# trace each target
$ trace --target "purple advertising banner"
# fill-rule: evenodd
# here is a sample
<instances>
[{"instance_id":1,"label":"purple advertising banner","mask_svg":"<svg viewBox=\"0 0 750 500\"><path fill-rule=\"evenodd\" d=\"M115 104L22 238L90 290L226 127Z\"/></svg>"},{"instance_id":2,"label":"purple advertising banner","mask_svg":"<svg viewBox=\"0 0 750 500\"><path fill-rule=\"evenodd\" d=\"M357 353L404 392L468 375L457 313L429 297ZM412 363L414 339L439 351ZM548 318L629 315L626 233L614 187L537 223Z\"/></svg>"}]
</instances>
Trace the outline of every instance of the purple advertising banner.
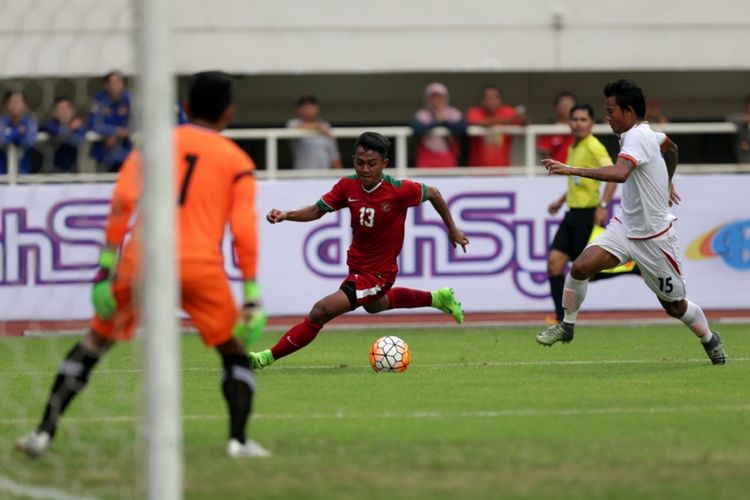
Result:
<instances>
[{"instance_id":1,"label":"purple advertising banner","mask_svg":"<svg viewBox=\"0 0 750 500\"><path fill-rule=\"evenodd\" d=\"M427 290L447 286L454 287L466 311L551 311L546 269L546 254L565 209L551 217L546 206L565 191L565 178L485 177L479 178L435 178L417 179L440 188L458 225L471 240L466 253L452 248L441 219L428 202L409 210L406 221L406 235L399 261L398 285ZM0 186L0 317L4 320L46 320L85 319L91 314L90 289L109 208L111 185L59 184L49 185ZM271 208L288 209L316 202L336 181L330 179L260 182L258 208L261 247L259 265L259 279L265 305L270 315L305 314L316 300L336 290L347 273L346 252L351 240L350 218L347 209L327 215L311 223L266 224L265 215ZM675 181L684 202L673 209L683 271L688 285L688 297L707 308L750 308L750 205L743 193L750 192L750 176L682 176ZM638 276L626 276L591 284L584 309L597 310L659 309L657 300ZM237 286L239 276L231 249L231 239L226 237L223 245L227 273Z\"/></svg>"}]
</instances>

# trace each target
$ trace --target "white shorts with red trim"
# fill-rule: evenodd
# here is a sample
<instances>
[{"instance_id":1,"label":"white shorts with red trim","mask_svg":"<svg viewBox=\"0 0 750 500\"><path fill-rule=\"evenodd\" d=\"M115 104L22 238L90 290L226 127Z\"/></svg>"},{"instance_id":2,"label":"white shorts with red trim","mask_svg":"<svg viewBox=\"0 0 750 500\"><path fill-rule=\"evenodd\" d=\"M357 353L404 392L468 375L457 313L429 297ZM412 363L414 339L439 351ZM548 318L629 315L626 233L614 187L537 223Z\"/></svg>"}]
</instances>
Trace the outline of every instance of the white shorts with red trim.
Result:
<instances>
[{"instance_id":1,"label":"white shorts with red trim","mask_svg":"<svg viewBox=\"0 0 750 500\"><path fill-rule=\"evenodd\" d=\"M603 233L588 246L599 246L620 260L620 264L633 260L637 264L648 287L661 299L668 302L676 302L684 299L686 295L686 285L682 270L682 264L680 259L677 238L673 227L650 239L636 240L627 238L627 227L617 219L612 219Z\"/></svg>"}]
</instances>

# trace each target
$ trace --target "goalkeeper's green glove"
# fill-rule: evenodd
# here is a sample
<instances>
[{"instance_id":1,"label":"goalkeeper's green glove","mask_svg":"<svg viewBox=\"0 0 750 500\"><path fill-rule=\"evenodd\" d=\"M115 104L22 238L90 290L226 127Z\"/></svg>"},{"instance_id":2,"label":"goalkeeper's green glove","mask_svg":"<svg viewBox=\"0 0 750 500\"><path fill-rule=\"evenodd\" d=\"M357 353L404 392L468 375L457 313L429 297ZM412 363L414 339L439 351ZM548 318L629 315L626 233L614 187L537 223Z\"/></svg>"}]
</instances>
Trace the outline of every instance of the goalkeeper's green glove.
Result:
<instances>
[{"instance_id":1,"label":"goalkeeper's green glove","mask_svg":"<svg viewBox=\"0 0 750 500\"><path fill-rule=\"evenodd\" d=\"M260 336L267 323L267 314L260 304L260 291L257 283L253 280L249 280L244 283L243 295L244 299L241 320L234 326L233 335L244 343L246 347L257 340Z\"/></svg>"},{"instance_id":2,"label":"goalkeeper's green glove","mask_svg":"<svg viewBox=\"0 0 750 500\"><path fill-rule=\"evenodd\" d=\"M92 302L97 316L104 320L108 320L114 315L117 305L112 289L112 272L117 260L117 255L116 251L105 247L100 254L99 263L100 267L94 279L94 284L92 290Z\"/></svg>"}]
</instances>

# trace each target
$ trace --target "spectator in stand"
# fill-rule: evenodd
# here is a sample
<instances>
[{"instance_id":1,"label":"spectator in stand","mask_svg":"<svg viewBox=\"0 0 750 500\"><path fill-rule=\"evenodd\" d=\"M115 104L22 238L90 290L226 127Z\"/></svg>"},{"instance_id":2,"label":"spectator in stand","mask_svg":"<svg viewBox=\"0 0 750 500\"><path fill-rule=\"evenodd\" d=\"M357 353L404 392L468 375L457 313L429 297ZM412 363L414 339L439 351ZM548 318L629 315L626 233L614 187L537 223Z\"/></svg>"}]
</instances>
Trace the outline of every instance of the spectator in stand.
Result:
<instances>
[{"instance_id":1,"label":"spectator in stand","mask_svg":"<svg viewBox=\"0 0 750 500\"><path fill-rule=\"evenodd\" d=\"M50 135L50 144L54 147L53 162L53 173L73 173L77 171L77 164L79 147L84 139L86 130L82 119L76 115L76 111L71 100L63 96L56 99L50 118L42 126L40 130Z\"/></svg>"},{"instance_id":2,"label":"spectator in stand","mask_svg":"<svg viewBox=\"0 0 750 500\"><path fill-rule=\"evenodd\" d=\"M112 71L103 77L104 88L96 94L90 111L88 129L101 135L103 139L92 144L91 155L97 162L100 170L112 172L117 172L132 148L130 124L131 108L131 98L126 88L123 75L118 71Z\"/></svg>"},{"instance_id":3,"label":"spectator in stand","mask_svg":"<svg viewBox=\"0 0 750 500\"><path fill-rule=\"evenodd\" d=\"M181 125L189 123L189 120L182 104L179 98L178 99L175 106L175 110L176 124Z\"/></svg>"},{"instance_id":4,"label":"spectator in stand","mask_svg":"<svg viewBox=\"0 0 750 500\"><path fill-rule=\"evenodd\" d=\"M449 105L449 94L447 88L441 83L430 83L424 91L424 98L425 106L416 112L411 125L417 140L416 167L454 167L459 165L460 147L457 137L465 136L466 125L460 110ZM448 129L451 134L447 136L434 135L430 132L437 127L443 127Z\"/></svg>"},{"instance_id":5,"label":"spectator in stand","mask_svg":"<svg viewBox=\"0 0 750 500\"><path fill-rule=\"evenodd\" d=\"M320 116L320 107L319 102L313 94L304 94L296 101L296 111L297 117L289 120L286 124L287 128L293 128L314 131L315 135L297 138L291 141L291 147L294 159L293 169L316 169L343 168L336 142L331 133L331 124Z\"/></svg>"},{"instance_id":6,"label":"spectator in stand","mask_svg":"<svg viewBox=\"0 0 750 500\"><path fill-rule=\"evenodd\" d=\"M565 163L567 159L568 150L574 140L573 136L568 133L563 133L552 135L540 135L537 141L537 150L541 158L550 158ZM555 97L553 103L553 108L556 118L556 123L565 125L569 124L570 111L577 102L577 97L572 93L568 91L561 91Z\"/></svg>"},{"instance_id":7,"label":"spectator in stand","mask_svg":"<svg viewBox=\"0 0 750 500\"><path fill-rule=\"evenodd\" d=\"M480 105L469 108L466 114L467 125L486 127L485 135L479 136L473 136L469 138L469 166L509 166L511 161L511 155L512 137L503 133L502 125L524 125L526 120L525 111L521 106L514 108L504 103L501 90L495 86L486 86L481 89L480 96Z\"/></svg>"},{"instance_id":8,"label":"spectator in stand","mask_svg":"<svg viewBox=\"0 0 750 500\"><path fill-rule=\"evenodd\" d=\"M0 120L0 174L8 174L8 145L14 144L18 150L18 172L22 174L32 173L32 165L30 152L36 141L38 128L36 119L27 113L28 109L24 94L19 91L9 91L4 95L3 102L4 113Z\"/></svg>"},{"instance_id":9,"label":"spectator in stand","mask_svg":"<svg viewBox=\"0 0 750 500\"><path fill-rule=\"evenodd\" d=\"M669 121L666 116L662 113L661 101L657 99L651 99L646 105L646 109L645 118L650 124L661 123L668 123Z\"/></svg>"},{"instance_id":10,"label":"spectator in stand","mask_svg":"<svg viewBox=\"0 0 750 500\"><path fill-rule=\"evenodd\" d=\"M727 117L727 121L735 124L738 130L735 140L735 148L737 163L744 164L750 164L750 93L744 98L744 112L735 113Z\"/></svg>"}]
</instances>

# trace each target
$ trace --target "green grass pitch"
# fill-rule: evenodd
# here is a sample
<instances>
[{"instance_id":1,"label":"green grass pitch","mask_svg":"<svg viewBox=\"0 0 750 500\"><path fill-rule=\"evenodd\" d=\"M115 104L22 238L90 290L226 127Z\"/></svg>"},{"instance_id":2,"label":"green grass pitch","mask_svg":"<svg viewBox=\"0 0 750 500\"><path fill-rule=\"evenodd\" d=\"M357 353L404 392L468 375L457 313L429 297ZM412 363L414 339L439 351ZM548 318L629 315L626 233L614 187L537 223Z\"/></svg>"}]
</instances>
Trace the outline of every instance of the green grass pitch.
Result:
<instances>
[{"instance_id":1,"label":"green grass pitch","mask_svg":"<svg viewBox=\"0 0 750 500\"><path fill-rule=\"evenodd\" d=\"M249 434L275 453L271 459L234 461L225 457L227 423L219 386L219 358L194 336L183 337L183 387L185 498L269 498L312 499L353 498L654 498L743 498L750 490L750 325L725 325L720 328L731 360L728 366L712 367L695 337L680 324L633 327L580 326L573 343L545 348L534 344L535 328L382 329L322 332L314 344L258 374L258 391ZM71 405L49 456L34 462L12 450L15 439L35 426L59 359L76 338L4 338L0 345L0 498L13 498L3 484L56 488L68 494L102 498L131 498L141 496L143 484L142 461L137 452L142 406L137 344L118 346L98 367L85 393ZM412 346L412 365L402 374L373 373L366 358L371 342L385 333L400 336ZM262 348L278 339L278 333L270 333L259 343Z\"/></svg>"}]
</instances>

